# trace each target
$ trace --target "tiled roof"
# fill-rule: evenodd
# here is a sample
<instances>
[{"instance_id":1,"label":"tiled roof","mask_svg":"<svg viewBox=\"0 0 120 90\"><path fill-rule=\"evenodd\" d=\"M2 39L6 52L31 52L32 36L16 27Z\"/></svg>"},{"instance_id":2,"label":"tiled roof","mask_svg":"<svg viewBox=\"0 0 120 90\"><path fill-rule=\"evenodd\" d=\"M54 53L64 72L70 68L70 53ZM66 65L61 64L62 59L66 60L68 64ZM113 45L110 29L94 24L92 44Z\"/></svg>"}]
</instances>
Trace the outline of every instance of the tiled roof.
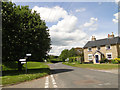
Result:
<instances>
[{"instance_id":1,"label":"tiled roof","mask_svg":"<svg viewBox=\"0 0 120 90\"><path fill-rule=\"evenodd\" d=\"M107 45L120 44L120 37L118 36L119 37L109 38L101 39L93 41L88 41L84 47L84 48L93 47L97 47Z\"/></svg>"}]
</instances>

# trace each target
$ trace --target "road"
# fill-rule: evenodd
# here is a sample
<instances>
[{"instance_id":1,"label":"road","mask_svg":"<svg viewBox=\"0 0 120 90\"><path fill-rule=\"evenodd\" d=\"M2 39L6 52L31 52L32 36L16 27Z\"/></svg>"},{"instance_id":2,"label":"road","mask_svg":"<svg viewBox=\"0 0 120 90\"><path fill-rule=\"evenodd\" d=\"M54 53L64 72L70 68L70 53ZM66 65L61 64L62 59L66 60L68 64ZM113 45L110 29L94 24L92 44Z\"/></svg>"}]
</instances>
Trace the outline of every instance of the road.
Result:
<instances>
[{"instance_id":1,"label":"road","mask_svg":"<svg viewBox=\"0 0 120 90\"><path fill-rule=\"evenodd\" d=\"M118 74L111 73L107 72L105 72L94 70L87 69L74 67L69 66L65 65L64 65L61 63L58 63L54 64L47 64L50 66L51 70L51 75L45 77L30 81L14 85L10 86L3 87L6 88L118 88Z\"/></svg>"}]
</instances>

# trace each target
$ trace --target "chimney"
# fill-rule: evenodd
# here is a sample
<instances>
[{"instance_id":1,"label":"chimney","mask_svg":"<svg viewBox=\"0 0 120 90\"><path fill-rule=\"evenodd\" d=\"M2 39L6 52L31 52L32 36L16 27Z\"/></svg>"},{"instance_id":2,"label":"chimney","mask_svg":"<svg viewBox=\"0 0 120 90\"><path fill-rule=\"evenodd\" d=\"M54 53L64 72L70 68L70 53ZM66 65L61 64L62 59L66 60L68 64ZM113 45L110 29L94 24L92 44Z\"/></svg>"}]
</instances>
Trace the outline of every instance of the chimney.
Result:
<instances>
[{"instance_id":1,"label":"chimney","mask_svg":"<svg viewBox=\"0 0 120 90\"><path fill-rule=\"evenodd\" d=\"M96 40L95 35L94 37L93 35L91 40L94 41Z\"/></svg>"},{"instance_id":2,"label":"chimney","mask_svg":"<svg viewBox=\"0 0 120 90\"><path fill-rule=\"evenodd\" d=\"M109 35L108 33L108 38L113 38L114 36L113 32L112 31L112 35Z\"/></svg>"}]
</instances>

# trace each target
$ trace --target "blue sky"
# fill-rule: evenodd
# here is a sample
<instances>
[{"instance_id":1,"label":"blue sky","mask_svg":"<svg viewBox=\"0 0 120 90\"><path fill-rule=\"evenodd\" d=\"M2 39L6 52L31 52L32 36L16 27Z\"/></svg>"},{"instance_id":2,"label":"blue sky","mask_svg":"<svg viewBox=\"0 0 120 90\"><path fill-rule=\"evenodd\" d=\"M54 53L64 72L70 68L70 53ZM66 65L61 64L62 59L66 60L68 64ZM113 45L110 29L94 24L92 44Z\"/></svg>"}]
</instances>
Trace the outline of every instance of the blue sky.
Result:
<instances>
[{"instance_id":1,"label":"blue sky","mask_svg":"<svg viewBox=\"0 0 120 90\"><path fill-rule=\"evenodd\" d=\"M52 49L50 52L50 54L59 55L63 49L69 49L73 47L83 47L88 40L90 40L91 36L93 35L98 39L107 38L107 34L111 34L111 32L115 32L114 33L117 37L118 33L118 24L116 21L117 18L114 16L117 12L118 14L118 5L114 2L101 2L103 3L95 2L15 2L17 6L18 5L28 5L30 9L35 10L39 13L40 13L41 18L45 20L47 25L50 30L50 33L52 41ZM112 20L115 19L114 21Z\"/></svg>"}]
</instances>

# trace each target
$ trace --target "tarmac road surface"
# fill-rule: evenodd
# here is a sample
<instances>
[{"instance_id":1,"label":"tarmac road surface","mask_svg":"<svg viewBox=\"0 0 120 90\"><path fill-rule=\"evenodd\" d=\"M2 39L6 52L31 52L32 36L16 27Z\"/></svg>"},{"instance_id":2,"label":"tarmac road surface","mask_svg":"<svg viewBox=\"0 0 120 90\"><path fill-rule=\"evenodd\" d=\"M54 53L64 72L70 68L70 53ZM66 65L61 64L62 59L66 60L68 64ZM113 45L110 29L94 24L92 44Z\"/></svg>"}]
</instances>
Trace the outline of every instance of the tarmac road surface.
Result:
<instances>
[{"instance_id":1,"label":"tarmac road surface","mask_svg":"<svg viewBox=\"0 0 120 90\"><path fill-rule=\"evenodd\" d=\"M19 84L3 87L6 88L118 88L118 74L111 73L109 72L105 72L96 70L92 70L88 69L80 68L64 65L61 63L57 63L55 64L48 64L50 67L51 71L51 75L49 75L45 77L30 81L24 82Z\"/></svg>"}]
</instances>

